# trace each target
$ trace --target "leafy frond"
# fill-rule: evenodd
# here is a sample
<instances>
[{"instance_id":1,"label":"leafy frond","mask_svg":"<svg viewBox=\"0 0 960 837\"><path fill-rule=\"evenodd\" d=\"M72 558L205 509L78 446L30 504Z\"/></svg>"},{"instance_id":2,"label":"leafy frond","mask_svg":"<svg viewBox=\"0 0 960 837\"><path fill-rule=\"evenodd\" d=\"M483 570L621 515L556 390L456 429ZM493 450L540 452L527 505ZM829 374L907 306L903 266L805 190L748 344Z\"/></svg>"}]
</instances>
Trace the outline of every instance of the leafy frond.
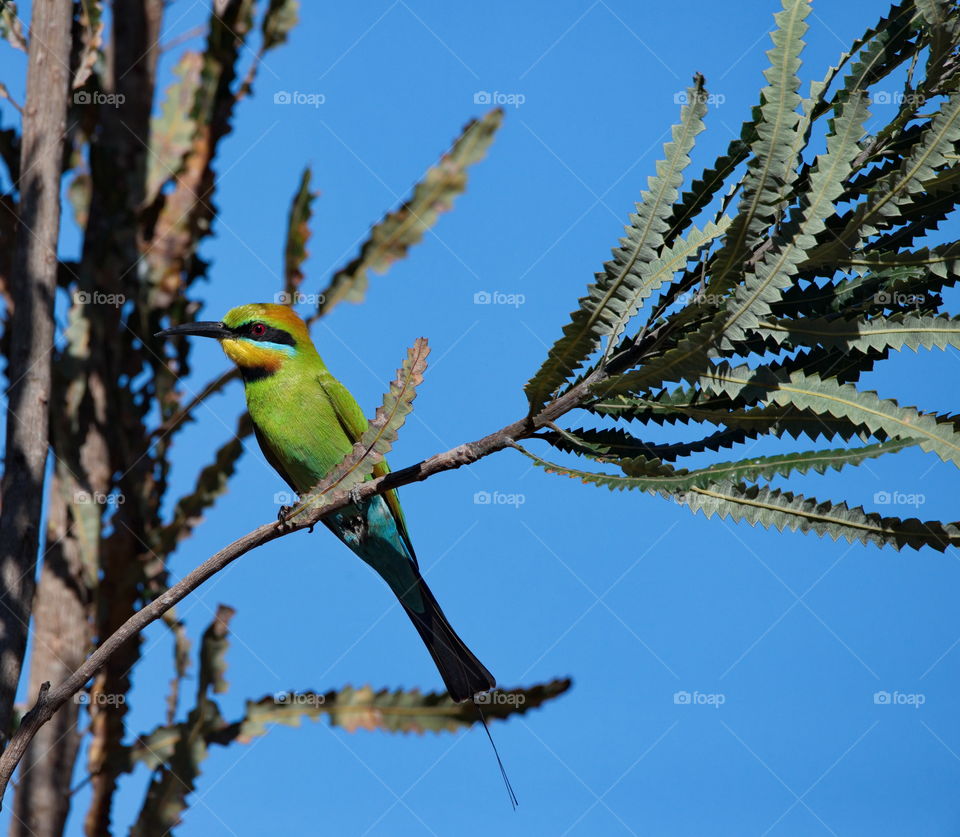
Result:
<instances>
[{"instance_id":1,"label":"leafy frond","mask_svg":"<svg viewBox=\"0 0 960 837\"><path fill-rule=\"evenodd\" d=\"M707 487L726 481L753 481L812 471L823 474L829 469L839 470L846 465L857 465L868 459L899 451L914 444L914 440L905 439L878 443L857 448L799 452L759 457L715 464L692 470L672 468L659 461L645 458L622 459L617 462L627 476L621 476L569 468L543 459L518 446L519 450L547 472L575 478L584 483L605 487L611 490L630 490L637 489L649 492L675 492Z\"/></svg>"},{"instance_id":2,"label":"leafy frond","mask_svg":"<svg viewBox=\"0 0 960 837\"><path fill-rule=\"evenodd\" d=\"M879 398L875 393L861 391L851 385L797 372L788 376L772 374L767 370L722 365L702 376L702 386L711 391L732 395L748 391L781 406L789 406L846 419L855 425L862 425L873 431L881 430L891 438L914 439L924 451L936 453L943 460L960 464L960 434L949 425L941 423L911 407L901 407L894 401Z\"/></svg>"},{"instance_id":3,"label":"leafy frond","mask_svg":"<svg viewBox=\"0 0 960 837\"><path fill-rule=\"evenodd\" d=\"M302 266L308 256L307 245L311 234L309 225L312 214L312 205L317 193L310 190L312 171L308 165L303 171L298 188L290 205L284 251L284 288L283 301L287 304L295 304L298 300L298 292L304 278Z\"/></svg>"},{"instance_id":4,"label":"leafy frond","mask_svg":"<svg viewBox=\"0 0 960 837\"><path fill-rule=\"evenodd\" d=\"M823 227L844 180L849 174L868 111L862 95L847 102L842 113L835 121L833 134L828 139L826 153L819 156L810 176L808 190L803 196L801 208L795 220L791 220L783 232L772 239L770 248L721 311L693 334L680 340L676 347L649 361L639 369L603 382L598 387L600 395L633 393L669 380L695 381L715 348L729 347L733 341L745 337L780 298L782 291L791 285L794 271L808 250L815 246L815 236Z\"/></svg>"},{"instance_id":5,"label":"leafy frond","mask_svg":"<svg viewBox=\"0 0 960 837\"><path fill-rule=\"evenodd\" d=\"M408 249L421 241L424 235L437 221L440 214L452 208L455 198L467 189L468 168L484 158L502 121L503 112L497 109L466 125L458 138L437 164L429 169L414 189L412 196L398 209L388 214L372 228L357 257L335 274L320 295L314 319L329 313L341 301L360 302L364 298L369 281L368 272L385 273L392 263L406 256Z\"/></svg>"},{"instance_id":6,"label":"leafy frond","mask_svg":"<svg viewBox=\"0 0 960 837\"><path fill-rule=\"evenodd\" d=\"M714 267L715 290L742 261L745 255L766 232L775 218L789 187L796 175L796 151L794 140L800 117L797 111L801 103L799 78L800 54L804 46L803 36L807 28L805 20L812 8L807 0L783 0L783 10L775 15L776 29L770 34L775 46L767 53L772 65L763 73L768 83L761 91L760 117L756 124L756 138L750 145L751 154L744 180L738 212L724 246L718 254Z\"/></svg>"},{"instance_id":7,"label":"leafy frond","mask_svg":"<svg viewBox=\"0 0 960 837\"><path fill-rule=\"evenodd\" d=\"M412 403L416 395L416 388L422 382L429 352L426 338L417 338L391 385L374 417L350 454L304 496L290 514L290 519L318 506L334 494L348 492L370 477L378 463L382 462L396 440L398 433L412 409Z\"/></svg>"},{"instance_id":8,"label":"leafy frond","mask_svg":"<svg viewBox=\"0 0 960 837\"><path fill-rule=\"evenodd\" d=\"M921 348L945 349L949 346L960 346L960 319L947 316L916 316L904 314L896 314L889 317L857 318L806 318L765 321L758 324L757 334L770 337L777 345L786 343L792 346L814 344L836 346L848 351L910 348L915 351Z\"/></svg>"},{"instance_id":9,"label":"leafy frond","mask_svg":"<svg viewBox=\"0 0 960 837\"><path fill-rule=\"evenodd\" d=\"M862 507L850 507L844 502L823 501L790 492L759 485L726 484L705 489L696 489L676 497L676 501L690 507L694 512L701 511L709 518L714 516L764 527L830 536L834 540L843 539L852 543L873 544L880 547L888 546L898 550L906 546L916 549L927 546L942 552L950 546L960 543L960 526L954 523L885 517L864 511Z\"/></svg>"},{"instance_id":10,"label":"leafy frond","mask_svg":"<svg viewBox=\"0 0 960 837\"><path fill-rule=\"evenodd\" d=\"M682 181L682 173L688 164L695 137L704 129L703 119L707 108L703 77L697 76L693 87L687 90L687 103L681 108L681 122L672 129L672 140L664 146L664 159L658 162L656 175L649 178L647 190L643 193L619 246L613 250L613 256L581 299L579 307L563 330L563 335L550 349L546 361L525 387L532 415L569 378L598 347L605 336L611 339L622 330L624 313L652 292L652 287L644 294L644 279L639 269L656 259L668 228L668 221ZM691 249L680 247L680 254L689 254ZM670 277L661 273L660 282Z\"/></svg>"}]
</instances>

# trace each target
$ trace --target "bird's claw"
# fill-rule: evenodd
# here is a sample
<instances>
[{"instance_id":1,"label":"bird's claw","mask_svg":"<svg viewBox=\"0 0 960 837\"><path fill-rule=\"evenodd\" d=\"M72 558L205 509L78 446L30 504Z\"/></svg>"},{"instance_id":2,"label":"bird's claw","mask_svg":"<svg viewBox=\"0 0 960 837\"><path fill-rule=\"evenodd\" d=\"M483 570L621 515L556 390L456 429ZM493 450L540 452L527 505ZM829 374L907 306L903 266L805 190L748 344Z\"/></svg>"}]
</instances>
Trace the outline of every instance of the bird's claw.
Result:
<instances>
[{"instance_id":1,"label":"bird's claw","mask_svg":"<svg viewBox=\"0 0 960 837\"><path fill-rule=\"evenodd\" d=\"M361 501L360 494L360 490L361 486L358 484L351 488L349 492L349 497L353 505L359 505Z\"/></svg>"},{"instance_id":2,"label":"bird's claw","mask_svg":"<svg viewBox=\"0 0 960 837\"><path fill-rule=\"evenodd\" d=\"M295 507L294 505L282 505L279 510L277 517L279 530L284 530L292 526L291 517Z\"/></svg>"}]
</instances>

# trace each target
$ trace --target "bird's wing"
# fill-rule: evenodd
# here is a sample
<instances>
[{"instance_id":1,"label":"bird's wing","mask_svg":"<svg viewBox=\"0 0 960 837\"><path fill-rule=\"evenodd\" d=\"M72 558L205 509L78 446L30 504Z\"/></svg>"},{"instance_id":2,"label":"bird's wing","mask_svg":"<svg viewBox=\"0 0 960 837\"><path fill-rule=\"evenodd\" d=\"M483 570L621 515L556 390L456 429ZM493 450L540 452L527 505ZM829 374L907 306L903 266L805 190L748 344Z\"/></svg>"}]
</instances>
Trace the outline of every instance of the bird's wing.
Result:
<instances>
[{"instance_id":1,"label":"bird's wing","mask_svg":"<svg viewBox=\"0 0 960 837\"><path fill-rule=\"evenodd\" d=\"M289 473L284 466L282 458L278 456L267 435L262 432L255 422L254 424L254 432L262 453L268 462L294 492L298 492L296 482Z\"/></svg>"},{"instance_id":2,"label":"bird's wing","mask_svg":"<svg viewBox=\"0 0 960 837\"><path fill-rule=\"evenodd\" d=\"M367 428L369 423L362 410L348 389L330 374L318 376L318 380L327 395L342 428L352 443L358 442ZM402 508L395 490L391 490L382 494L397 525L399 532L415 564L418 563L406 523ZM379 477L391 472L386 460L382 460L374 466L373 475Z\"/></svg>"}]
</instances>

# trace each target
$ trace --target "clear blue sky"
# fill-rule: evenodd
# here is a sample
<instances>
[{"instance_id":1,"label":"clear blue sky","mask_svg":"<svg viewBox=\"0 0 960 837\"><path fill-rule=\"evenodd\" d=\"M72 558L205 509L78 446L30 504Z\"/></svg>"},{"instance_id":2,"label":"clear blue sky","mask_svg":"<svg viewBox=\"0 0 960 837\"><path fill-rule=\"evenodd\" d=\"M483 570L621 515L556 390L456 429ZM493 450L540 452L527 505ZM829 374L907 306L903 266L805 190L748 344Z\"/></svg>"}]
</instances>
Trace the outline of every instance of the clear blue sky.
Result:
<instances>
[{"instance_id":1,"label":"clear blue sky","mask_svg":"<svg viewBox=\"0 0 960 837\"><path fill-rule=\"evenodd\" d=\"M547 708L493 729L522 805L512 813L483 733L410 737L331 730L324 722L274 730L252 744L212 749L179 835L210 837L290 832L347 835L845 835L956 834L960 828L960 714L957 709L960 626L958 553L896 552L734 526L643 495L612 494L532 470L518 454L507 452L402 491L403 503L430 583L459 631L505 687L572 675L573 690ZM523 386L617 238L678 112L674 97L701 70L717 97L690 171L722 152L758 97L775 2L655 4L595 0L455 6L430 0L380 0L365 4L306 4L290 43L270 54L221 151L216 234L202 249L212 265L203 316L215 319L235 304L272 298L277 289L288 200L307 161L318 189L304 292L318 292L330 272L352 257L369 224L399 200L469 118L486 110L473 102L477 91L519 94L487 159L472 171L469 191L409 258L373 282L366 304L341 306L314 331L319 351L370 413L413 338L428 335L433 349L428 376L391 460L396 468L492 431L524 414ZM243 558L185 602L181 611L196 642L220 601L236 606L224 714L237 716L245 699L288 689L327 689L345 684L440 688L440 677L385 586L343 547L320 530L283 539ZM872 509L875 491L923 493L925 505L890 512L954 520L956 472L933 457L911 450L861 469L792 483L823 498L846 495ZM272 493L284 489L252 442L226 497L171 562L177 578L221 546L276 514ZM883 394L931 409L956 411L957 353L898 356L865 382ZM888 4L820 2L811 18L802 76L816 79ZM231 431L244 404L236 384L213 400L175 446L174 498ZM148 729L161 717L170 672L171 640L164 628L152 627L130 699L130 731ZM116 807L117 833L123 833L141 802L148 775L142 770L124 780ZM204 4L179 0L167 12L168 40L202 22ZM195 346L193 389L226 366L213 342ZM22 56L6 49L1 77L22 98ZM324 95L320 107L273 104L280 90ZM522 506L476 505L477 491L522 494ZM525 295L521 306L473 304L478 291ZM877 705L877 691L922 696L923 705ZM78 835L88 795L81 791L68 830ZM712 697L709 704L675 704L681 691ZM63 251L76 252L76 233L67 229ZM894 106L876 105L875 117L889 117ZM167 81L176 53L162 60Z\"/></svg>"}]
</instances>

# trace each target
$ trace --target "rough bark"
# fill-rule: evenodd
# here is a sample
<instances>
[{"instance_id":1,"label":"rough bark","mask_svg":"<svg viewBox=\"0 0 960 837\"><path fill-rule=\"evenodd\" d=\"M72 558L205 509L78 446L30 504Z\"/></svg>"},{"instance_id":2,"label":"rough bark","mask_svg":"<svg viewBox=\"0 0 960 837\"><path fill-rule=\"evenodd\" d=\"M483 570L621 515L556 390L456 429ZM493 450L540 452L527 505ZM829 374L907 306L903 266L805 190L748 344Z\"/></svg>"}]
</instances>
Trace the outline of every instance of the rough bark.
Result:
<instances>
[{"instance_id":1,"label":"rough bark","mask_svg":"<svg viewBox=\"0 0 960 837\"><path fill-rule=\"evenodd\" d=\"M0 610L0 735L5 739L11 729L14 700L25 653L35 581L40 518L48 442L48 409L54 329L53 310L57 270L56 252L60 221L59 192L63 138L65 134L73 5L69 0L39 0L33 3L21 153L20 210L11 291L13 305L8 373L9 380L5 464L2 486L3 506L0 516L0 584L5 592Z\"/></svg>"},{"instance_id":2,"label":"rough bark","mask_svg":"<svg viewBox=\"0 0 960 837\"><path fill-rule=\"evenodd\" d=\"M144 251L140 230L150 139L150 115L153 101L163 8L162 0L115 0L112 9L112 30L103 85L115 94L118 106L106 102L98 112L99 136L91 146L92 196L81 267L81 281L88 287L132 298L137 293L137 265ZM116 384L122 376L123 353L118 336L125 334L119 307L97 306L86 312L90 325L90 354L82 373L89 386L90 402L81 420L86 436L74 442L88 448L101 448L100 469L105 466L103 492L116 491L130 502L120 506L113 520L114 535L108 540L98 537L87 560L102 571L94 605L94 633L99 637L109 636L135 609L134 604L141 592L143 543L147 540L137 491L150 491L152 459L140 453L147 447L143 426L130 420L129 395ZM86 835L110 834L112 802L118 777L108 758L123 737L131 670L138 657L138 638L98 674L87 704L90 720L88 759L92 793L84 824ZM85 471L96 491L98 461L94 457ZM111 472L124 474L119 485L109 484Z\"/></svg>"},{"instance_id":3,"label":"rough bark","mask_svg":"<svg viewBox=\"0 0 960 837\"><path fill-rule=\"evenodd\" d=\"M34 644L30 663L29 694L36 694L44 679L64 680L82 662L90 649L87 600L88 592L83 581L80 552L76 539L68 531L68 503L62 495L63 484L55 475L51 482L47 530L47 549L41 571L34 608ZM21 764L10 831L11 837L58 837L62 834L70 807L71 779L81 737L77 724L80 706L76 700L70 700L60 708L50 723L40 730L30 745Z\"/></svg>"}]
</instances>

